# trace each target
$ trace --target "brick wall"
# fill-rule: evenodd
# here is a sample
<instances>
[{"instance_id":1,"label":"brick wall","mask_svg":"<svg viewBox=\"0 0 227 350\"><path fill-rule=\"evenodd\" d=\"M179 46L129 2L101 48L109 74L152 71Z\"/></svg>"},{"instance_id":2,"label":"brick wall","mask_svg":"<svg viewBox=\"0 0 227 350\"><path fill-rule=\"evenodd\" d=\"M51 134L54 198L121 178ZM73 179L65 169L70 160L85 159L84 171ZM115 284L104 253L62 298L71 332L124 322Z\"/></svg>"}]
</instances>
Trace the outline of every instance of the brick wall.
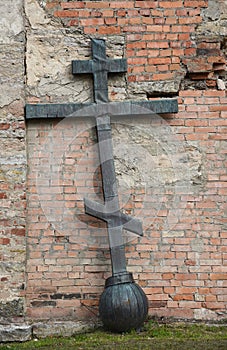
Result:
<instances>
[{"instance_id":1,"label":"brick wall","mask_svg":"<svg viewBox=\"0 0 227 350\"><path fill-rule=\"evenodd\" d=\"M179 56L190 56L195 55L196 49L193 44L190 34L195 31L195 26L202 21L200 14L201 8L207 6L207 1L197 1L195 7L195 2L186 0L183 6L183 1L128 1L86 1L61 2L57 3L51 1L47 4L54 16L61 19L65 25L70 26L79 27L84 34L91 35L104 35L123 34L126 39L126 54L129 66L128 71L128 82L135 82L169 80L178 77L183 73Z\"/></svg>"},{"instance_id":2,"label":"brick wall","mask_svg":"<svg viewBox=\"0 0 227 350\"><path fill-rule=\"evenodd\" d=\"M88 59L90 55L90 37L106 38L108 57L127 57L128 63L127 81L123 76L109 79L109 100L140 99L177 96L179 101L179 113L150 119L144 118L138 121L116 120L113 126L113 136L116 170L123 211L142 219L144 230L144 238L127 237L128 243L126 249L128 268L149 297L149 315L202 319L215 319L226 318L226 176L226 93L223 86L226 78L225 64L226 58L224 35L221 30L207 31L208 16L206 11L213 11L205 1L49 1L25 0L25 10L27 29L26 70L26 84L27 102L83 102L92 100L92 83L89 77L71 77L71 59ZM83 202L84 196L101 200L101 184L94 126L90 121L72 121L35 121L27 123L28 167L27 190L27 281L26 285L27 315L29 319L90 319L98 314L98 301L104 285L104 279L110 275L110 262L105 227L97 220L92 220L84 215ZM17 193L20 200L19 210L17 200L13 202L16 209L16 221L12 210L4 210L4 217L11 214L2 238L4 252L10 251L6 261L17 259L19 252L15 253L15 244L20 247L22 257L25 249L24 238L24 183L21 178L16 192L12 191L15 183L10 174L1 184L8 187L2 190L2 204ZM23 267L22 262L20 272L10 274L10 279L17 278L16 285L13 280L8 283L9 276L4 275L2 282L18 299ZM13 127L18 126L23 136L22 112L13 111L18 121L1 123L3 130L2 135L15 135ZM24 137L16 135L17 145L12 149L24 152ZM129 153L121 153L125 146ZM152 164L151 170L146 163Z\"/></svg>"},{"instance_id":3,"label":"brick wall","mask_svg":"<svg viewBox=\"0 0 227 350\"><path fill-rule=\"evenodd\" d=\"M122 200L122 210L143 220L145 238L137 239L130 237L126 250L129 270L143 288L149 299L150 315L203 319L215 318L226 314L226 231L225 227L226 193L226 115L227 97L224 91L210 90L204 91L187 90L179 92L179 113L175 115L166 115L164 127L171 126L176 146L181 148L181 160L178 152L169 141L163 141L159 132L150 136L148 153L152 162L158 159L160 166L152 164L153 173L160 176L158 181L149 177L146 184L135 181L131 185L121 186L121 180L128 181L124 174L125 168L118 164L122 159L128 162L127 172L132 171L129 159L116 147L119 141L117 130L123 125L125 138L129 135L127 119L113 125L113 130L115 149L115 161ZM91 219L84 214L83 197L94 198L100 197L100 179L98 170L97 150L93 145L95 141L95 132L91 125L72 120L58 123L33 123L29 128L28 142L30 152L28 246L29 251L28 270L28 316L35 318L64 317L80 319L91 317L98 312L98 300L104 285L104 279L110 275L110 261L105 237L106 233L99 220ZM144 119L139 129L146 135L147 129L158 126ZM157 138L162 144L162 149L170 147L163 162L163 153L155 152ZM149 164L141 164L135 161L134 166L142 173ZM147 144L144 139L137 143L137 155ZM178 175L179 187L170 179ZM181 163L178 169L174 168L174 160ZM167 178L162 179L164 171L168 173ZM129 178L133 180L136 176L130 174ZM133 128L139 121L134 119ZM55 170L50 170L51 164L55 166Z\"/></svg>"},{"instance_id":4,"label":"brick wall","mask_svg":"<svg viewBox=\"0 0 227 350\"><path fill-rule=\"evenodd\" d=\"M203 20L204 9L208 8L208 1L194 1L188 0L182 1L129 1L47 1L46 7L54 17L59 18L65 26L72 28L78 28L83 34L101 36L122 34L125 38L126 44L125 50L129 65L128 72L128 82L168 81L174 79L179 82L187 73L189 78L195 81L200 80L205 80L204 86L216 87L216 76L224 72L226 60L221 49L221 43L216 34L218 30L213 28L205 34L200 30L200 35L196 36L195 32ZM214 4L210 2L211 12ZM220 8L223 1L218 1ZM213 12L217 11L214 7Z\"/></svg>"},{"instance_id":5,"label":"brick wall","mask_svg":"<svg viewBox=\"0 0 227 350\"><path fill-rule=\"evenodd\" d=\"M130 236L126 249L129 269L148 296L151 315L204 319L226 316L226 267L225 192L226 174L225 165L226 111L226 92L216 90L217 78L225 71L225 58L218 38L209 38L203 43L201 37L195 36L198 24L202 22L202 9L208 6L208 1L132 1L122 2L86 1L47 1L44 10L50 14L53 22L63 28L68 28L68 35L72 38L73 30L78 30L77 35L84 37L86 44L86 55L90 56L88 36L106 37L107 43L114 39L116 49L118 42L124 48L123 52L128 61L127 84L122 86L123 98L152 98L157 95L179 95L179 113L175 115L166 115L164 119L140 121L140 129L136 137L127 120L119 121L113 126L113 137L116 169L124 211L143 219L145 237L138 240ZM92 124L71 120L58 123L42 122L29 122L28 127L29 166L28 181L28 213L27 316L37 319L87 319L98 313L97 309L99 297L103 289L104 279L110 275L110 263L105 228L98 220L88 218L84 213L82 197L101 198L101 188L94 128ZM161 179L161 185L151 176L143 183L139 166L145 171L146 165L136 164L136 171L125 154L119 153L118 142L122 142L122 138L126 138L128 144L135 142L148 151L148 159L156 164L152 171ZM30 83L28 101L47 101L38 78ZM114 82L110 89L110 99L122 99ZM81 46L77 43L69 51L67 65L76 56L74 49ZM57 101L56 93L48 89L48 101ZM51 70L40 66L39 73L42 78L42 69L51 75ZM174 141L167 141L165 137L169 130ZM85 99L80 93L75 101ZM59 94L58 98L63 102L66 97ZM113 49L107 53L114 58ZM156 125L157 134L151 133ZM39 88L35 96L35 86ZM124 156L127 164L123 165Z\"/></svg>"}]
</instances>

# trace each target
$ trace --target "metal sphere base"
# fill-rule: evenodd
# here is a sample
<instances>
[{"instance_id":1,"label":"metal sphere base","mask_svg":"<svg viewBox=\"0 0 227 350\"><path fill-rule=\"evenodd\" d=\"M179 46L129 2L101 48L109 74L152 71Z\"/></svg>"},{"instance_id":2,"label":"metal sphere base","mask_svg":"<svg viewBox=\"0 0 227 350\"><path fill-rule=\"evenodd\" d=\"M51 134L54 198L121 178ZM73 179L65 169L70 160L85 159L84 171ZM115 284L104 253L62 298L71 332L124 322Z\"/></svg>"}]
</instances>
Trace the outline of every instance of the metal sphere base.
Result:
<instances>
[{"instance_id":1,"label":"metal sphere base","mask_svg":"<svg viewBox=\"0 0 227 350\"><path fill-rule=\"evenodd\" d=\"M126 332L141 327L147 317L148 311L148 303L147 298L141 287L137 284L135 282L131 273L123 273L125 274L120 274L109 277L106 281L105 288L100 298L99 309L100 317L106 329L115 332Z\"/></svg>"}]
</instances>

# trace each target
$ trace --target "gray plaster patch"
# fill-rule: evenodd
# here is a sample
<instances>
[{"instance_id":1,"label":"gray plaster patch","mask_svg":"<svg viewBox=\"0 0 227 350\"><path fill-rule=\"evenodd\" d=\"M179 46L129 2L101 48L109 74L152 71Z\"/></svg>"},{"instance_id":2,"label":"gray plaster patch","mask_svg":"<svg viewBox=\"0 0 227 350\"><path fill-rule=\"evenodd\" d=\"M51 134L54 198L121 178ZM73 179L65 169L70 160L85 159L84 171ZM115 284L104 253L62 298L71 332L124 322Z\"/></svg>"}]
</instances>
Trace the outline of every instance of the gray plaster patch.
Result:
<instances>
[{"instance_id":1,"label":"gray plaster patch","mask_svg":"<svg viewBox=\"0 0 227 350\"><path fill-rule=\"evenodd\" d=\"M11 44L5 45L1 45L0 56L0 107L8 105L13 101L20 98L24 85L24 50L23 45L14 43L12 46Z\"/></svg>"},{"instance_id":2,"label":"gray plaster patch","mask_svg":"<svg viewBox=\"0 0 227 350\"><path fill-rule=\"evenodd\" d=\"M22 1L20 0L16 0L12 1L7 1L7 7L5 1L1 1L0 4L0 11L1 15L0 26L0 44L10 44L14 43L17 39L17 37L20 33L24 31L23 14L23 10Z\"/></svg>"},{"instance_id":3,"label":"gray plaster patch","mask_svg":"<svg viewBox=\"0 0 227 350\"><path fill-rule=\"evenodd\" d=\"M91 50L90 39L77 33L72 33L63 29L59 30L51 27L47 30L38 30L33 32L28 35L27 46L27 55L26 59L27 65L27 91L31 94L44 99L49 99L48 101L57 103L64 102L89 102L93 100L93 86L92 77L89 75L84 76L78 75L74 77L72 74L72 61L77 59L80 60L87 60L91 58ZM113 97L118 99L126 97L126 82L123 76L109 78L109 95L113 91ZM115 38L107 39L107 56L113 58L122 58L124 47L121 36L116 36Z\"/></svg>"},{"instance_id":4,"label":"gray plaster patch","mask_svg":"<svg viewBox=\"0 0 227 350\"><path fill-rule=\"evenodd\" d=\"M8 326L2 325L0 325L0 342L24 342L32 339L32 326L28 325L17 325L11 324L13 325L6 325Z\"/></svg>"},{"instance_id":5,"label":"gray plaster patch","mask_svg":"<svg viewBox=\"0 0 227 350\"><path fill-rule=\"evenodd\" d=\"M24 313L24 303L22 299L16 299L11 301L5 302L0 302L0 317L4 317L8 318L9 317L22 316Z\"/></svg>"},{"instance_id":6,"label":"gray plaster patch","mask_svg":"<svg viewBox=\"0 0 227 350\"><path fill-rule=\"evenodd\" d=\"M78 322L68 321L66 322L60 322L40 323L34 324L33 329L33 336L37 338L44 338L50 336L71 336L75 334L84 333L89 331L94 330L94 328L98 326L98 323L86 322L76 321Z\"/></svg>"}]
</instances>

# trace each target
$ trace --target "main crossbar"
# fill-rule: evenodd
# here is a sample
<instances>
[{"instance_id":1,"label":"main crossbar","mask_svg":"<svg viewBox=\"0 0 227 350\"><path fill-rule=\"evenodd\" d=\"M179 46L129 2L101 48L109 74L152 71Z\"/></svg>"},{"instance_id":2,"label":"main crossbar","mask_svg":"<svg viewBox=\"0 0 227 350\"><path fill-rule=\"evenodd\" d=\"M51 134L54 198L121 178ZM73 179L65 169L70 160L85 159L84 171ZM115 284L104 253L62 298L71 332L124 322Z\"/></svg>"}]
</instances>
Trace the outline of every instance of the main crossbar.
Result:
<instances>
[{"instance_id":1,"label":"main crossbar","mask_svg":"<svg viewBox=\"0 0 227 350\"><path fill-rule=\"evenodd\" d=\"M27 120L31 119L44 118L42 119L51 118L60 118L77 117L81 118L86 117L95 117L102 114L108 114L112 117L136 116L156 114L178 113L178 102L176 98L166 98L164 99L155 100L135 101L116 102L106 103L83 103L53 104L27 104L25 107L25 116Z\"/></svg>"}]
</instances>

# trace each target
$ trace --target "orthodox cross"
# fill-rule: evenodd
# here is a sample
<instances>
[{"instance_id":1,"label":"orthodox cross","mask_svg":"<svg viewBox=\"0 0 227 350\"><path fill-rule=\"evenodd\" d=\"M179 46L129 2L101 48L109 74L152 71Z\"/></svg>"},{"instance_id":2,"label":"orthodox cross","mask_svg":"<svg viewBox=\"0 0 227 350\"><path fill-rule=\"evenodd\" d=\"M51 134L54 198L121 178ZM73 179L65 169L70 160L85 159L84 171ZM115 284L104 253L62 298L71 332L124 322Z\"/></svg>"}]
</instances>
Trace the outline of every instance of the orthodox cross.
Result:
<instances>
[{"instance_id":1,"label":"orthodox cross","mask_svg":"<svg viewBox=\"0 0 227 350\"><path fill-rule=\"evenodd\" d=\"M119 203L114 164L112 144L110 115L108 113L110 106L114 106L115 113L111 113L111 116L127 116L135 114L132 105L135 105L149 112L149 114L156 113L176 113L178 109L177 99L164 99L152 101L143 101L109 102L108 97L108 73L123 73L127 71L127 63L126 59L108 59L106 55L105 41L101 39L92 39L92 59L87 61L75 60L72 63L72 72L74 75L81 74L93 74L94 102L84 104L80 103L60 104L26 104L26 119L45 118L58 118L73 117L73 113L77 112L84 107L94 106L98 105L103 112L101 115L90 115L82 112L82 117L96 117L96 124L101 168L104 199L104 205L85 198L84 201L86 213L107 222L109 240L111 257L113 278L118 279L122 281L130 279L126 270L125 249L121 230L125 229L142 236L142 224L139 220L132 217L121 212Z\"/></svg>"}]
</instances>

